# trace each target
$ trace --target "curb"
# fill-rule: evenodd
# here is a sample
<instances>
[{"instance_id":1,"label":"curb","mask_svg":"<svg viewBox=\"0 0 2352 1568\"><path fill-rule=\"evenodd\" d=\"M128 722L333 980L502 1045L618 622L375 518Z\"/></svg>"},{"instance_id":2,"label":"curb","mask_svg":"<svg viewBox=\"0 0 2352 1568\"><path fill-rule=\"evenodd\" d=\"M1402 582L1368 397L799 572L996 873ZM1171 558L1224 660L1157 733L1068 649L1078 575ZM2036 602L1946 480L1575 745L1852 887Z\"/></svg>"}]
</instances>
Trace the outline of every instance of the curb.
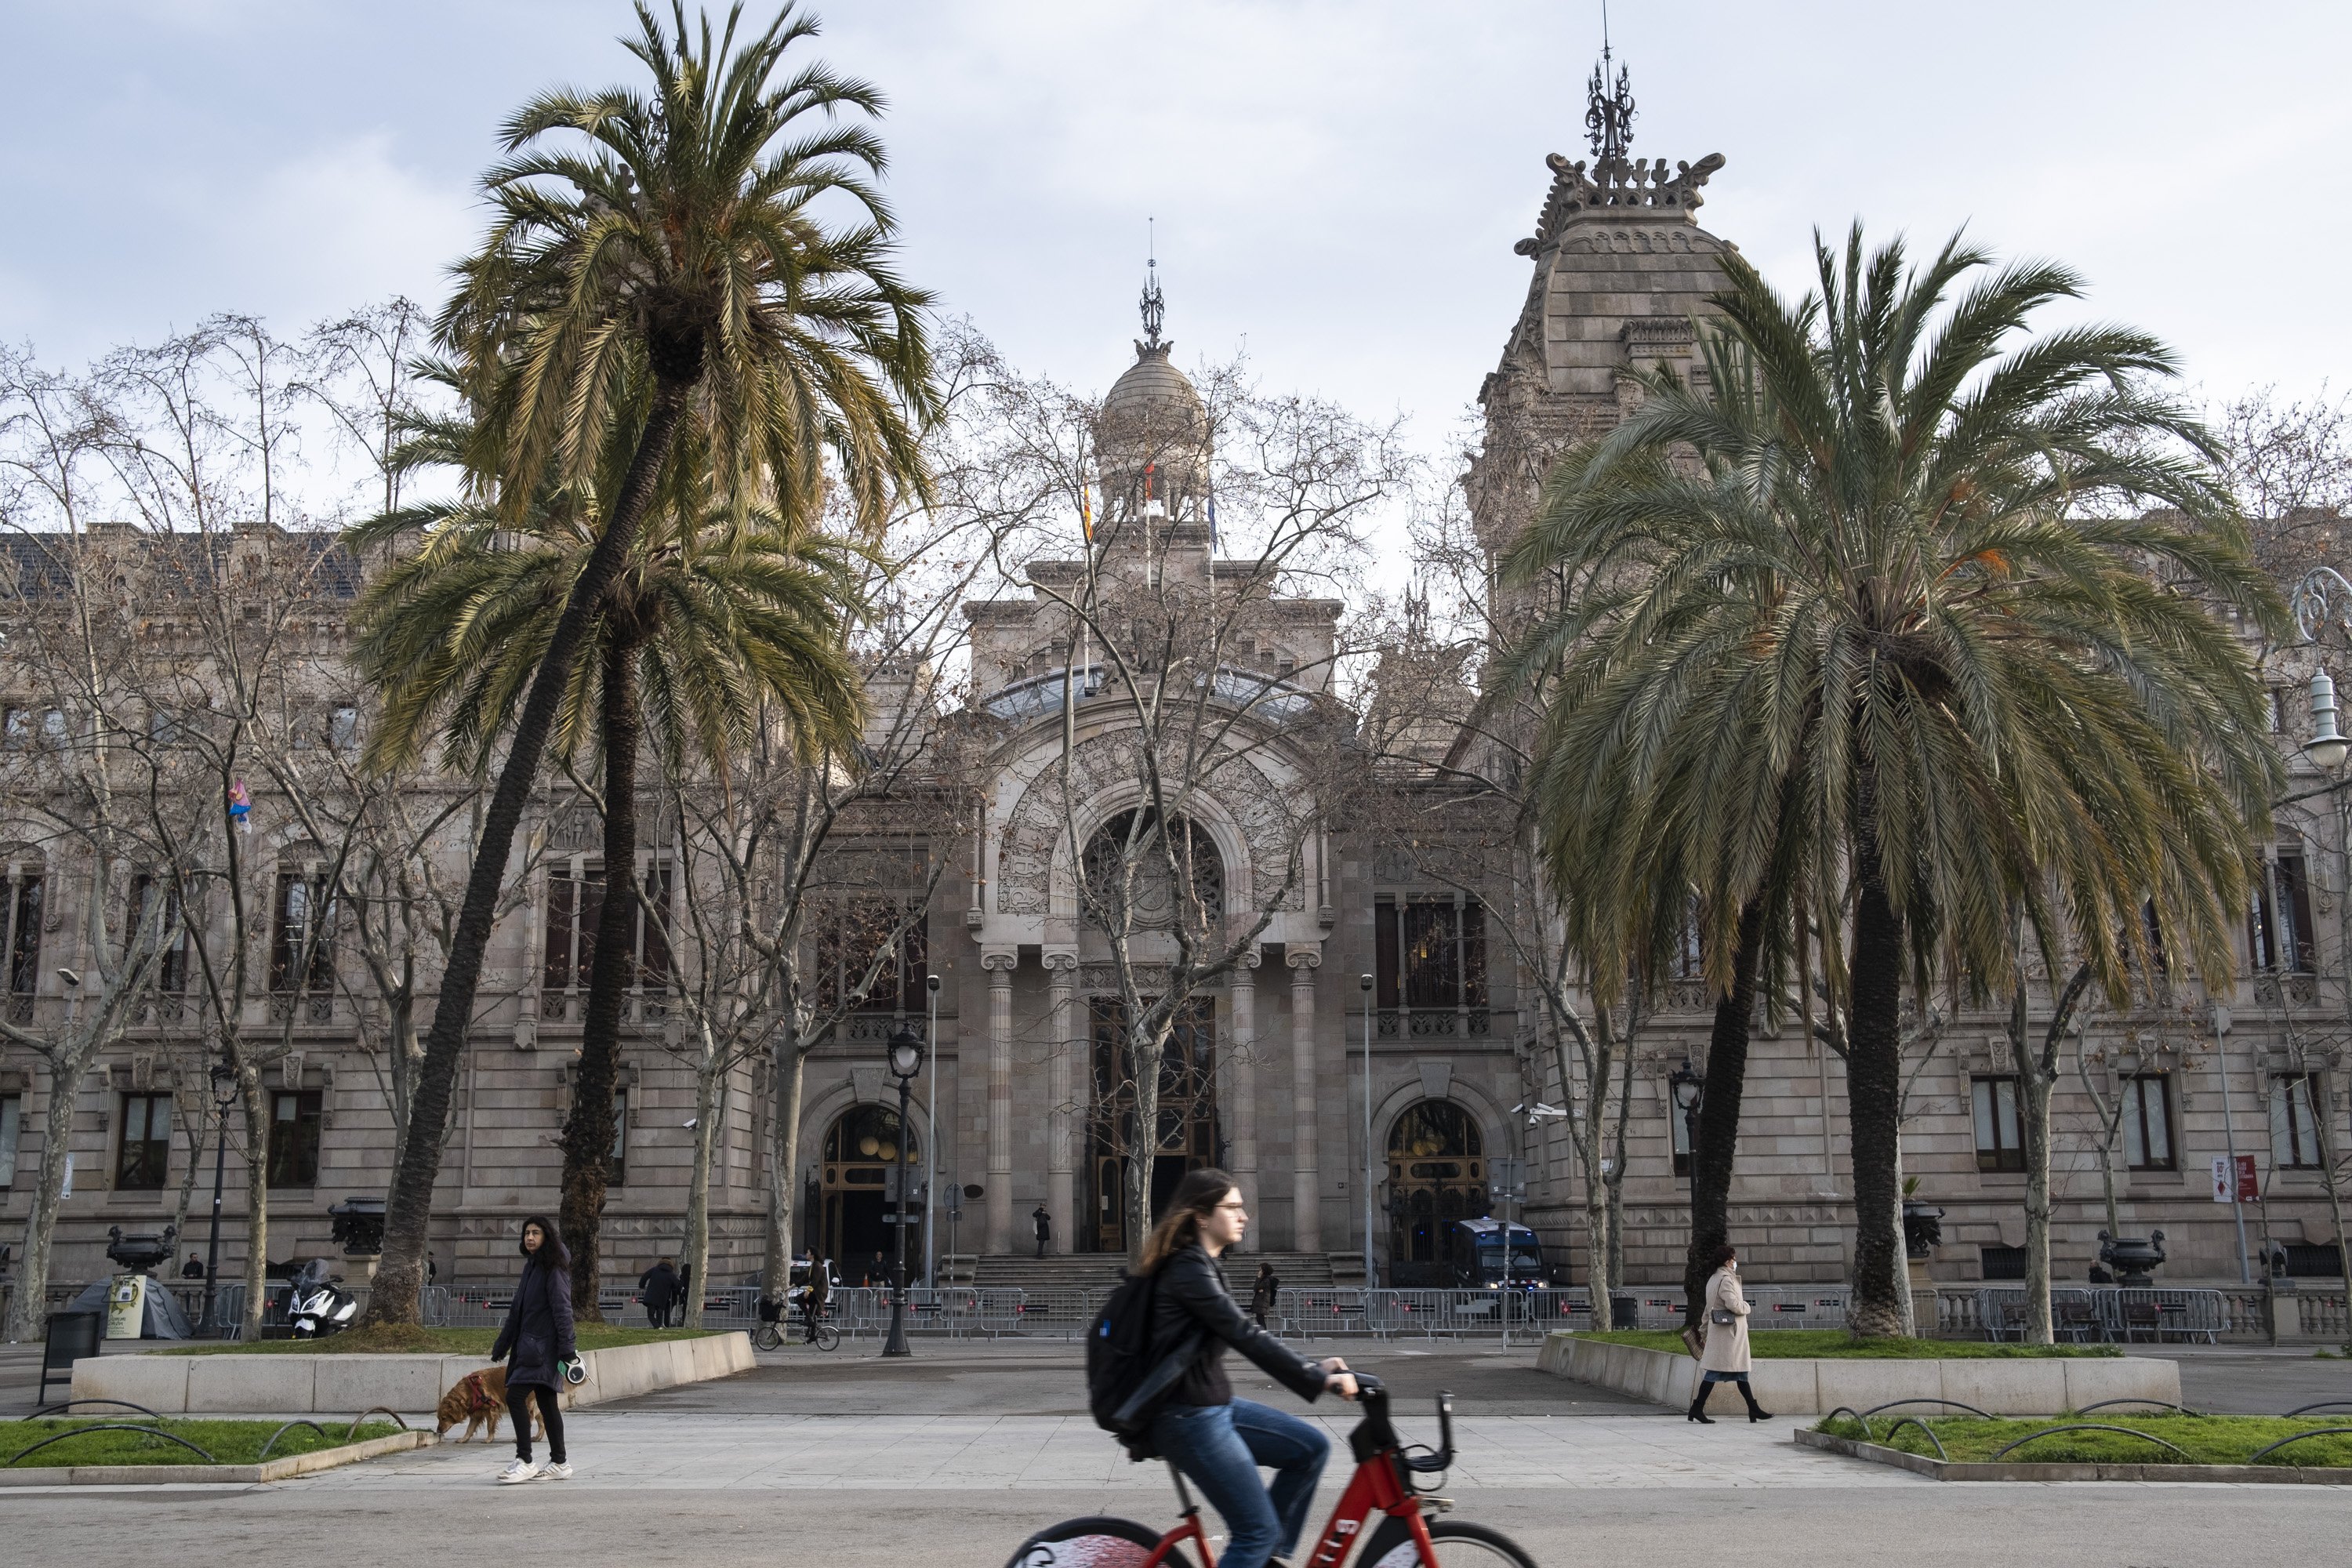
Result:
<instances>
[{"instance_id":1,"label":"curb","mask_svg":"<svg viewBox=\"0 0 2352 1568\"><path fill-rule=\"evenodd\" d=\"M254 1465L123 1465L0 1468L0 1488L68 1485L107 1486L186 1484L260 1484L284 1480L392 1453L433 1446L436 1440L429 1431L408 1431L362 1442L291 1455Z\"/></svg>"},{"instance_id":2,"label":"curb","mask_svg":"<svg viewBox=\"0 0 2352 1568\"><path fill-rule=\"evenodd\" d=\"M1795 1444L1911 1471L1938 1481L2064 1482L2069 1481L2147 1481L2336 1485L2352 1485L2352 1468L2238 1465L1969 1463L1941 1461L1886 1447L1801 1427L1791 1435Z\"/></svg>"}]
</instances>

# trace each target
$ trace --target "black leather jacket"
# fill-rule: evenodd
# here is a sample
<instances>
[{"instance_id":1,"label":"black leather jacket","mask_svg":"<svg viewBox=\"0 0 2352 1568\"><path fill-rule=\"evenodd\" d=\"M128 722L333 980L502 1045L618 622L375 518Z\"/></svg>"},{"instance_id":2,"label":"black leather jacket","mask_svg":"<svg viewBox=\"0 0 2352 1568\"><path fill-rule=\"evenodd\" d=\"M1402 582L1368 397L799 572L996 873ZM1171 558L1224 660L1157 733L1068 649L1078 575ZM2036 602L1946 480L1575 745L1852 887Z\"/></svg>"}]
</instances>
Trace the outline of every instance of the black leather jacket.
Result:
<instances>
[{"instance_id":1,"label":"black leather jacket","mask_svg":"<svg viewBox=\"0 0 2352 1568\"><path fill-rule=\"evenodd\" d=\"M1160 1267L1155 1290L1152 1342L1155 1346L1174 1346L1206 1331L1201 1352L1167 1398L1170 1405L1211 1405L1230 1404L1234 1396L1222 1363L1227 1347L1234 1348L1282 1384L1311 1403L1324 1390L1328 1378L1318 1362L1301 1355L1248 1319L1230 1293L1217 1262L1196 1242L1171 1254Z\"/></svg>"}]
</instances>

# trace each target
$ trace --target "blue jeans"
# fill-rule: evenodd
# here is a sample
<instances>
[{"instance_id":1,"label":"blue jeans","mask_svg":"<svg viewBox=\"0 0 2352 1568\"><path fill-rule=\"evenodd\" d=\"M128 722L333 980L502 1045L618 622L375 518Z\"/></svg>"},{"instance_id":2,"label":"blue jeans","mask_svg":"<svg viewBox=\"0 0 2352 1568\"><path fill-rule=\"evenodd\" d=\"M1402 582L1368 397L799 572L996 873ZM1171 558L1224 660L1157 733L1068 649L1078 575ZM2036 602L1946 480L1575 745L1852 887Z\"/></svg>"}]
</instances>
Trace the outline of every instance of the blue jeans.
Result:
<instances>
[{"instance_id":1,"label":"blue jeans","mask_svg":"<svg viewBox=\"0 0 2352 1568\"><path fill-rule=\"evenodd\" d=\"M1250 1401L1235 1400L1222 1406L1168 1405L1154 1418L1150 1435L1158 1450L1197 1485L1225 1522L1229 1540L1219 1568L1264 1568L1270 1554L1293 1552L1328 1457L1328 1440L1319 1429L1297 1418ZM1277 1471L1270 1489L1261 1484L1256 1471L1262 1465Z\"/></svg>"}]
</instances>

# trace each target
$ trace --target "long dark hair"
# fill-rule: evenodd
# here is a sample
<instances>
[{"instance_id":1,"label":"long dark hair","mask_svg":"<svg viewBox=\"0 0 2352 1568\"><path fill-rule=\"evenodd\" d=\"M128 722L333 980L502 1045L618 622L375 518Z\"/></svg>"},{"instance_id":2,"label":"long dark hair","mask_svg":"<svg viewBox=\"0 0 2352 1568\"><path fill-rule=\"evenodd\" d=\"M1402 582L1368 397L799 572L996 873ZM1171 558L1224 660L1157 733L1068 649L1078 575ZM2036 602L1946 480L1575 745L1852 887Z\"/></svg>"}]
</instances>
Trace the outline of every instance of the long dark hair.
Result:
<instances>
[{"instance_id":1,"label":"long dark hair","mask_svg":"<svg viewBox=\"0 0 2352 1568\"><path fill-rule=\"evenodd\" d=\"M1163 1214L1147 1238L1139 1266L1139 1272L1153 1273L1172 1253L1198 1241L1198 1222L1211 1215L1228 1194L1237 1189L1237 1184L1227 1173L1213 1167L1200 1167L1187 1173L1180 1181Z\"/></svg>"},{"instance_id":2,"label":"long dark hair","mask_svg":"<svg viewBox=\"0 0 2352 1568\"><path fill-rule=\"evenodd\" d=\"M527 1263L568 1273L571 1260L559 1231L553 1224L541 1215L530 1215L523 1221L522 1232L526 1234L532 1226L540 1226L543 1237L542 1246L535 1252L529 1248L519 1233L519 1248Z\"/></svg>"}]
</instances>

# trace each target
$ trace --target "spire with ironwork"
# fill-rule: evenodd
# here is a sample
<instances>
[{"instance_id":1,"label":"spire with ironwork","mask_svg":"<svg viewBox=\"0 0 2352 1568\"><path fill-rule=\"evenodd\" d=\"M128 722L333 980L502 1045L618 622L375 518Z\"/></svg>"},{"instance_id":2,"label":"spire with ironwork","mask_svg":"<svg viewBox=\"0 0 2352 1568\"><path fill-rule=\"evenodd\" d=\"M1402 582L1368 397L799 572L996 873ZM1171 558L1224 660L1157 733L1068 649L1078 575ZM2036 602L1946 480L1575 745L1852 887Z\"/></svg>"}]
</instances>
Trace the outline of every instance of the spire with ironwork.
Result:
<instances>
[{"instance_id":1,"label":"spire with ironwork","mask_svg":"<svg viewBox=\"0 0 2352 1568\"><path fill-rule=\"evenodd\" d=\"M1160 344L1160 331L1164 318L1164 300L1156 275L1156 258L1148 259L1147 281L1140 299L1142 321L1146 336L1144 347L1157 349Z\"/></svg>"},{"instance_id":2,"label":"spire with ironwork","mask_svg":"<svg viewBox=\"0 0 2352 1568\"><path fill-rule=\"evenodd\" d=\"M1614 59L1607 36L1604 11L1604 46L1601 60L1594 68L1589 82L1587 124L1589 142L1597 169L1622 163L1632 139L1632 124L1635 117L1628 68L1618 66L1613 89L1609 80L1609 68Z\"/></svg>"}]
</instances>

